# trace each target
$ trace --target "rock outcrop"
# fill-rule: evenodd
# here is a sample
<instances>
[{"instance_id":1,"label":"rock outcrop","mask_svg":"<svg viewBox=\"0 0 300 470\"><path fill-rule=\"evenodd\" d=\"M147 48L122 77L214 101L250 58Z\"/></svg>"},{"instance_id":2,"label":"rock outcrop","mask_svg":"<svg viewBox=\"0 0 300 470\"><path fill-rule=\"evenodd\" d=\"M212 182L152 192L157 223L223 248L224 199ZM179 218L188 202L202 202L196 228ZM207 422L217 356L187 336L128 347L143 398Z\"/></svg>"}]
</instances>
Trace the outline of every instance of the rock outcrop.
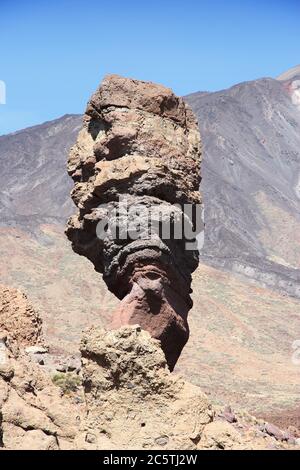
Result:
<instances>
[{"instance_id":1,"label":"rock outcrop","mask_svg":"<svg viewBox=\"0 0 300 470\"><path fill-rule=\"evenodd\" d=\"M6 357L4 361L3 356L0 365L0 447L12 450L60 450L74 448L73 441L77 433L80 422L80 417L83 412L82 405L76 404L73 398L62 394L61 389L54 384L50 376L42 367L32 362L29 356L22 354L17 358L12 354L10 349L6 345L5 350Z\"/></svg>"},{"instance_id":2,"label":"rock outcrop","mask_svg":"<svg viewBox=\"0 0 300 470\"><path fill-rule=\"evenodd\" d=\"M212 420L213 410L207 398L198 387L188 384L168 370L165 357L158 341L153 338L138 326L125 326L118 330L105 331L91 328L83 336L81 347L83 359L83 382L88 413L82 424L87 436L78 443L79 447L98 449L105 448L146 449L162 448L169 449L194 449L206 424Z\"/></svg>"},{"instance_id":3,"label":"rock outcrop","mask_svg":"<svg viewBox=\"0 0 300 470\"><path fill-rule=\"evenodd\" d=\"M73 447L72 443L78 431L82 406L74 404L71 397L62 396L61 389L54 384L46 370L34 362L31 355L24 351L34 349L41 350L42 336L42 323L38 314L30 304L25 295L15 289L1 286L0 295L0 448L15 450L46 450L67 449Z\"/></svg>"},{"instance_id":4,"label":"rock outcrop","mask_svg":"<svg viewBox=\"0 0 300 470\"><path fill-rule=\"evenodd\" d=\"M155 338L160 339L169 367L173 368L189 336L187 316L192 304L190 296L191 274L198 266L198 252L195 240L198 225L200 198L199 190L200 176L200 138L196 119L187 105L170 90L160 85L110 75L106 77L88 104L84 119L84 125L69 156L68 170L75 183L71 196L79 209L78 214L70 218L67 229L67 234L75 251L91 260L96 270L101 273L109 289L122 301L113 316L112 327L116 328L128 324L139 324Z\"/></svg>"},{"instance_id":5,"label":"rock outcrop","mask_svg":"<svg viewBox=\"0 0 300 470\"><path fill-rule=\"evenodd\" d=\"M10 346L16 350L19 346L23 346L23 347L36 345L37 343L42 344L43 340L42 335L42 322L38 313L32 306L25 295L23 293L16 289L0 285L0 340L9 337Z\"/></svg>"},{"instance_id":6,"label":"rock outcrop","mask_svg":"<svg viewBox=\"0 0 300 470\"><path fill-rule=\"evenodd\" d=\"M79 431L74 442L75 447L81 449L124 449L164 450L239 449L296 448L298 442L290 431L284 433L276 428L243 412L233 412L228 406L223 410L215 407L201 389L185 381L180 377L170 372L159 343L137 325L108 331L93 327L85 332L81 343L83 383L86 405L85 415L82 417Z\"/></svg>"},{"instance_id":7,"label":"rock outcrop","mask_svg":"<svg viewBox=\"0 0 300 470\"><path fill-rule=\"evenodd\" d=\"M299 430L290 429L283 432L275 426L240 412L234 412L228 406L223 410L216 408L202 391L169 371L165 357L159 342L138 326L125 326L117 330L106 331L92 326L84 333L81 344L82 369L75 382L71 383L69 373L51 376L46 365L36 363L28 350L42 351L42 347L30 341L31 346L24 346L23 337L9 331L6 324L5 330L0 327L0 449L21 450L50 450L85 449L96 450L139 449L180 450L215 449L294 449L299 445ZM5 304L13 311L18 305L15 289L5 288L6 297ZM41 335L40 322L35 322L37 341ZM0 299L0 319L3 325L4 310ZM33 310L27 300L28 309Z\"/></svg>"}]
</instances>

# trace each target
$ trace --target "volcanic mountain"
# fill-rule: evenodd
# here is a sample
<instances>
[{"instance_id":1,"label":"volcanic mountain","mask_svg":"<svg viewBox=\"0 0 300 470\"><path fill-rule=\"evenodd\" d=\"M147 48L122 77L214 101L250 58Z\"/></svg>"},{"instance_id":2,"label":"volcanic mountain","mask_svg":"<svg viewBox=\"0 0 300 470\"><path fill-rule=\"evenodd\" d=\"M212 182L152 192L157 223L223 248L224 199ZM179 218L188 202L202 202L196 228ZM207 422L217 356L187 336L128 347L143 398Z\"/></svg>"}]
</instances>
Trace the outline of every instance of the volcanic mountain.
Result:
<instances>
[{"instance_id":1,"label":"volcanic mountain","mask_svg":"<svg viewBox=\"0 0 300 470\"><path fill-rule=\"evenodd\" d=\"M251 279L257 279L263 285L282 290L294 296L300 297L300 99L298 103L300 91L300 66L282 75L278 80L267 78L239 84L229 89L213 93L195 93L185 98L198 116L204 147L203 175L202 190L204 194L206 227L203 260L214 266L221 267L233 272L238 272Z\"/></svg>"}]
</instances>

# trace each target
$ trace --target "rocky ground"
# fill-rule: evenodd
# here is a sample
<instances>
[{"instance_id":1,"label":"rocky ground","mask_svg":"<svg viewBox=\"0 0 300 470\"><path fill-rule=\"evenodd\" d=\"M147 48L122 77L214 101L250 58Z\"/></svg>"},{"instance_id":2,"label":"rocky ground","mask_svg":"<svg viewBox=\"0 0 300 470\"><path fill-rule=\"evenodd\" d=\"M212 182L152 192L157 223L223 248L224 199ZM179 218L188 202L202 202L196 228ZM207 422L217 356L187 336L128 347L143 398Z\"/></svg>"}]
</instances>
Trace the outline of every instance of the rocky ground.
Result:
<instances>
[{"instance_id":1,"label":"rocky ground","mask_svg":"<svg viewBox=\"0 0 300 470\"><path fill-rule=\"evenodd\" d=\"M164 355L158 342L138 326L129 326L113 331L106 331L98 327L90 327L83 335L81 342L81 364L68 366L68 357L64 370L49 357L42 335L40 319L23 294L13 289L0 286L0 323L1 327L0 346L0 448L5 449L159 449L297 449L300 445L299 432L294 426L283 431L270 423L257 419L242 411L234 411L229 407L216 407L200 388L185 381L181 376L169 372ZM22 329L11 329L14 313L17 312L17 321L23 325ZM52 369L47 366L52 361Z\"/></svg>"}]
</instances>

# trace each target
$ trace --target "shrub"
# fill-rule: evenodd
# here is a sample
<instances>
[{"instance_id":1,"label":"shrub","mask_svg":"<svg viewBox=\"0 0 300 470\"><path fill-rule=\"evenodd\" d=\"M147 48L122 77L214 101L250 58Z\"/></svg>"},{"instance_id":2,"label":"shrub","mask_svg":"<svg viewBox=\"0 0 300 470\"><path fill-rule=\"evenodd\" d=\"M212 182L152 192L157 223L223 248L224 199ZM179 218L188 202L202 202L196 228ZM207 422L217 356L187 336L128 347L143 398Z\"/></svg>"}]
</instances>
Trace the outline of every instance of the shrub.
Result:
<instances>
[{"instance_id":1,"label":"shrub","mask_svg":"<svg viewBox=\"0 0 300 470\"><path fill-rule=\"evenodd\" d=\"M81 378L77 375L73 373L56 373L52 378L52 382L57 386L61 388L64 394L68 394L72 392L75 392L81 384L82 383Z\"/></svg>"}]
</instances>

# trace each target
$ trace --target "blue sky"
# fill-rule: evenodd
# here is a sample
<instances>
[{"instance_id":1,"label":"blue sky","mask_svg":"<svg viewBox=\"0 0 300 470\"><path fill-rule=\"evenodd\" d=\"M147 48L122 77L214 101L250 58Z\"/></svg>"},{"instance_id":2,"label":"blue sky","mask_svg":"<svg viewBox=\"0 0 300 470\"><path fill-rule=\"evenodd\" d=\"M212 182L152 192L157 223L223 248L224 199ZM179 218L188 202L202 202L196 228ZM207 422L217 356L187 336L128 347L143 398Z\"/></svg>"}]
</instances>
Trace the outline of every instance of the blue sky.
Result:
<instances>
[{"instance_id":1,"label":"blue sky","mask_svg":"<svg viewBox=\"0 0 300 470\"><path fill-rule=\"evenodd\" d=\"M0 135L55 118L67 113L83 113L88 98L106 73L115 73L136 78L162 83L181 95L200 90L215 90L225 88L239 82L266 76L276 76L285 70L300 63L300 0L184 0L121 1L117 0L72 0L32 0L12 1L0 0L0 44L1 50L0 79L6 83L7 105L0 105Z\"/></svg>"}]
</instances>

